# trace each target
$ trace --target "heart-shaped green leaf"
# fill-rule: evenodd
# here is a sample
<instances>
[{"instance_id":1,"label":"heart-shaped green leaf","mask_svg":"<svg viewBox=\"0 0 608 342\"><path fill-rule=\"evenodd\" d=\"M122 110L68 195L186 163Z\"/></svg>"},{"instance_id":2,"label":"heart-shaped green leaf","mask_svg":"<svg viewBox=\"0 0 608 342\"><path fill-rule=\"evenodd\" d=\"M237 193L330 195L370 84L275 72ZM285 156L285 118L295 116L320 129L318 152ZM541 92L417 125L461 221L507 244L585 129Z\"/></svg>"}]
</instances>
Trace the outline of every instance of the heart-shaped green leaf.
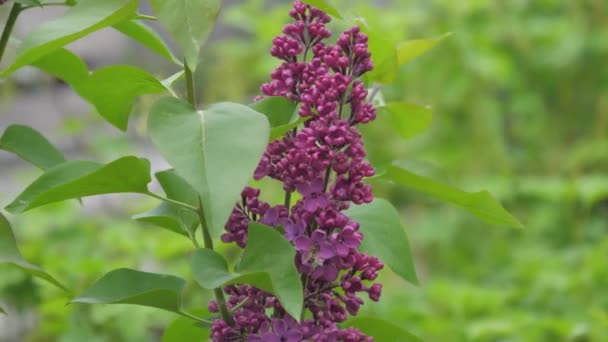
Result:
<instances>
[{"instance_id":1,"label":"heart-shaped green leaf","mask_svg":"<svg viewBox=\"0 0 608 342\"><path fill-rule=\"evenodd\" d=\"M171 36L182 50L188 67L194 72L198 63L199 55L201 48L207 40L213 28L222 5L223 0L175 0L171 1L161 0L151 0L151 5L159 20L163 25Z\"/></svg>"},{"instance_id":2,"label":"heart-shaped green leaf","mask_svg":"<svg viewBox=\"0 0 608 342\"><path fill-rule=\"evenodd\" d=\"M0 313L6 315L6 311L1 307L0 308Z\"/></svg>"},{"instance_id":3,"label":"heart-shaped green leaf","mask_svg":"<svg viewBox=\"0 0 608 342\"><path fill-rule=\"evenodd\" d=\"M14 153L23 159L44 170L51 168L66 161L62 153L53 146L42 134L28 126L20 125L10 125L4 132L0 138L0 149Z\"/></svg>"},{"instance_id":4,"label":"heart-shaped green leaf","mask_svg":"<svg viewBox=\"0 0 608 342\"><path fill-rule=\"evenodd\" d=\"M179 313L181 309L181 302L182 292L186 284L185 280L175 276L143 272L129 269L118 269L110 272L105 275L80 295L71 301L71 303L106 304L128 304L153 307L173 312Z\"/></svg>"},{"instance_id":5,"label":"heart-shaped green leaf","mask_svg":"<svg viewBox=\"0 0 608 342\"><path fill-rule=\"evenodd\" d=\"M418 282L407 236L405 231L401 224L399 214L389 201L377 197L372 203L354 206L352 206L344 213L360 224L360 232L364 233L364 238L359 249L371 255L375 255L388 266L398 275L404 279L417 285Z\"/></svg>"},{"instance_id":6,"label":"heart-shaped green leaf","mask_svg":"<svg viewBox=\"0 0 608 342\"><path fill-rule=\"evenodd\" d=\"M5 209L12 213L19 213L50 203L76 198L102 194L117 193L148 193L147 184L151 181L150 174L150 166L147 160L131 156L122 158L105 165L87 161L69 161L58 165L48 170L31 184L10 204Z\"/></svg>"},{"instance_id":7,"label":"heart-shaped green leaf","mask_svg":"<svg viewBox=\"0 0 608 342\"><path fill-rule=\"evenodd\" d=\"M249 226L247 246L238 267L234 272L230 272L224 258L214 251L207 249L200 249L196 251L193 257L192 267L194 278L203 288L212 289L225 285L239 283L249 284L274 294L288 313L294 317L300 317L303 304L303 292L299 276L294 264L295 252L293 246L279 233L272 228L258 223L251 223Z\"/></svg>"},{"instance_id":8,"label":"heart-shaped green leaf","mask_svg":"<svg viewBox=\"0 0 608 342\"><path fill-rule=\"evenodd\" d=\"M389 102L385 108L390 123L389 126L396 130L397 133L403 138L408 139L418 135L426 131L430 127L432 120L432 111L429 107L425 107L405 102Z\"/></svg>"},{"instance_id":9,"label":"heart-shaped green leaf","mask_svg":"<svg viewBox=\"0 0 608 342\"><path fill-rule=\"evenodd\" d=\"M133 218L139 221L154 224L182 235L188 236L194 233L199 223L197 215L191 211L166 202L164 202L155 208L145 213L134 216ZM174 200L194 206L198 206L198 199L197 194L187 182L172 170L169 170L160 172L155 175L168 198Z\"/></svg>"},{"instance_id":10,"label":"heart-shaped green leaf","mask_svg":"<svg viewBox=\"0 0 608 342\"><path fill-rule=\"evenodd\" d=\"M413 334L398 325L384 320L372 317L358 317L348 321L343 325L346 327L354 327L360 330L367 335L374 337L374 341L379 342L421 342L422 340Z\"/></svg>"},{"instance_id":11,"label":"heart-shaped green leaf","mask_svg":"<svg viewBox=\"0 0 608 342\"><path fill-rule=\"evenodd\" d=\"M200 327L200 323L196 323L191 319L187 317L178 317L166 328L162 338L162 342L198 342L209 340L210 330L211 329ZM192 310L192 314L198 317L208 317L211 315L207 309L198 309L196 310Z\"/></svg>"},{"instance_id":12,"label":"heart-shaped green leaf","mask_svg":"<svg viewBox=\"0 0 608 342\"><path fill-rule=\"evenodd\" d=\"M144 24L134 19L128 21L124 21L115 25L114 28L129 37L138 42L152 51L172 62L178 63L177 60L167 45L157 33Z\"/></svg>"},{"instance_id":13,"label":"heart-shaped green leaf","mask_svg":"<svg viewBox=\"0 0 608 342\"><path fill-rule=\"evenodd\" d=\"M134 100L139 96L145 94L163 93L166 89L162 83L153 76L141 69L126 65L114 65L97 70L87 78L87 80L78 86L78 92L88 101L92 103L103 117L114 126L124 131L127 129L128 121L132 108Z\"/></svg>"},{"instance_id":14,"label":"heart-shaped green leaf","mask_svg":"<svg viewBox=\"0 0 608 342\"><path fill-rule=\"evenodd\" d=\"M317 8L330 15L340 19L343 17L341 15L335 7L331 5L325 0L304 0L304 2L312 6Z\"/></svg>"},{"instance_id":15,"label":"heart-shaped green leaf","mask_svg":"<svg viewBox=\"0 0 608 342\"><path fill-rule=\"evenodd\" d=\"M80 0L77 4L69 9L65 15L57 19L42 24L38 26L22 40L15 62L6 70L0 73L0 78L22 67L32 63L44 56L66 45L100 29L117 24L134 16L138 6L138 0Z\"/></svg>"},{"instance_id":16,"label":"heart-shaped green leaf","mask_svg":"<svg viewBox=\"0 0 608 342\"><path fill-rule=\"evenodd\" d=\"M58 287L67 292L71 291L51 275L39 267L28 262L24 259L19 250L10 224L6 218L0 212L0 264L4 264L13 266L25 271L34 276L44 280Z\"/></svg>"},{"instance_id":17,"label":"heart-shaped green leaf","mask_svg":"<svg viewBox=\"0 0 608 342\"><path fill-rule=\"evenodd\" d=\"M391 165L387 167L387 171L384 176L396 183L421 192L443 201L457 205L472 214L480 218L487 223L518 228L523 228L523 225L514 217L487 191L473 192L474 193L466 192L451 186L443 184L432 179L415 174L403 168L396 165Z\"/></svg>"},{"instance_id":18,"label":"heart-shaped green leaf","mask_svg":"<svg viewBox=\"0 0 608 342\"><path fill-rule=\"evenodd\" d=\"M396 46L398 64L402 65L409 62L415 58L423 54L445 38L451 35L451 33L447 33L439 37L428 39L421 39L409 40L401 42Z\"/></svg>"},{"instance_id":19,"label":"heart-shaped green leaf","mask_svg":"<svg viewBox=\"0 0 608 342\"><path fill-rule=\"evenodd\" d=\"M174 98L163 98L154 105L150 113L148 125L151 138L161 153L174 168L201 196L207 225L213 238L219 236L242 190L248 183L267 145L269 134L269 124L265 116L245 106L232 103L221 103L213 105L203 112L198 112L189 104Z\"/></svg>"}]
</instances>

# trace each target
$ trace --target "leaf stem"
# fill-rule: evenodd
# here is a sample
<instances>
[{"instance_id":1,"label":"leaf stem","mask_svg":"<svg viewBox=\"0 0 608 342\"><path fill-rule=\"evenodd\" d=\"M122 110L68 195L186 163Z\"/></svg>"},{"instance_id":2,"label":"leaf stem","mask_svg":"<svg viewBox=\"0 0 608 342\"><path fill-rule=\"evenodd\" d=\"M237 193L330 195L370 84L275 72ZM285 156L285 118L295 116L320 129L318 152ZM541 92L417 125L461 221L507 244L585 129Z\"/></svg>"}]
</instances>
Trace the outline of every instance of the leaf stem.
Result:
<instances>
[{"instance_id":1,"label":"leaf stem","mask_svg":"<svg viewBox=\"0 0 608 342\"><path fill-rule=\"evenodd\" d=\"M379 92L381 89L382 88L380 84L376 83L374 83L372 87L372 90L369 96L368 97L367 102L372 102L374 98Z\"/></svg>"},{"instance_id":2,"label":"leaf stem","mask_svg":"<svg viewBox=\"0 0 608 342\"><path fill-rule=\"evenodd\" d=\"M192 71L187 64L185 60L184 63L184 68L186 79L187 98L189 103L194 107L196 108L195 84Z\"/></svg>"},{"instance_id":3,"label":"leaf stem","mask_svg":"<svg viewBox=\"0 0 608 342\"><path fill-rule=\"evenodd\" d=\"M183 316L194 320L202 323L209 324L213 324L213 322L211 321L206 320L202 318L201 318L180 310L177 313Z\"/></svg>"},{"instance_id":4,"label":"leaf stem","mask_svg":"<svg viewBox=\"0 0 608 342\"><path fill-rule=\"evenodd\" d=\"M151 21L158 21L158 18L153 16L143 14L139 13L137 13L134 19L148 20Z\"/></svg>"},{"instance_id":5,"label":"leaf stem","mask_svg":"<svg viewBox=\"0 0 608 342\"><path fill-rule=\"evenodd\" d=\"M0 61L1 61L5 51L8 41L13 29L17 19L22 10L22 6L19 2L15 2L12 6L0 39Z\"/></svg>"},{"instance_id":6,"label":"leaf stem","mask_svg":"<svg viewBox=\"0 0 608 342\"><path fill-rule=\"evenodd\" d=\"M190 210L196 212L198 212L198 208L189 204L167 198L155 193L150 192L144 193L149 196L174 205Z\"/></svg>"}]
</instances>

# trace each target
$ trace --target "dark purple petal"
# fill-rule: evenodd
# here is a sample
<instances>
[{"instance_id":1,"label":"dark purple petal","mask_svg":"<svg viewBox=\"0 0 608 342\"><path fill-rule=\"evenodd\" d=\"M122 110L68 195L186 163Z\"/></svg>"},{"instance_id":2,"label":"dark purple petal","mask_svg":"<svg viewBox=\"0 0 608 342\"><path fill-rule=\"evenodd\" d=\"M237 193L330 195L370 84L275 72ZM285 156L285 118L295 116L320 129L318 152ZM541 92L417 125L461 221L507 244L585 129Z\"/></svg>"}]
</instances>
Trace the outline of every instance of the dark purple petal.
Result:
<instances>
[{"instance_id":1,"label":"dark purple petal","mask_svg":"<svg viewBox=\"0 0 608 342\"><path fill-rule=\"evenodd\" d=\"M333 245L327 242L322 242L324 243L319 244L319 250L318 254L321 259L326 260L331 258L335 255Z\"/></svg>"},{"instance_id":2,"label":"dark purple petal","mask_svg":"<svg viewBox=\"0 0 608 342\"><path fill-rule=\"evenodd\" d=\"M295 329L290 329L284 337L286 338L287 342L301 342L303 339L303 335L299 330Z\"/></svg>"},{"instance_id":3,"label":"dark purple petal","mask_svg":"<svg viewBox=\"0 0 608 342\"><path fill-rule=\"evenodd\" d=\"M299 236L303 234L305 230L305 225L303 221L298 221L297 223L293 223L289 221L285 225L285 238L290 241L294 240Z\"/></svg>"},{"instance_id":4,"label":"dark purple petal","mask_svg":"<svg viewBox=\"0 0 608 342\"><path fill-rule=\"evenodd\" d=\"M282 342L281 339L281 337L273 333L266 333L261 336L264 342Z\"/></svg>"},{"instance_id":5,"label":"dark purple petal","mask_svg":"<svg viewBox=\"0 0 608 342\"><path fill-rule=\"evenodd\" d=\"M295 239L294 244L295 248L299 251L305 252L310 250L313 244L312 240L309 237L305 236L299 236L299 237Z\"/></svg>"},{"instance_id":6,"label":"dark purple petal","mask_svg":"<svg viewBox=\"0 0 608 342\"><path fill-rule=\"evenodd\" d=\"M280 319L274 319L272 322L272 327L273 331L276 335L283 336L287 331L287 325L284 320Z\"/></svg>"},{"instance_id":7,"label":"dark purple petal","mask_svg":"<svg viewBox=\"0 0 608 342\"><path fill-rule=\"evenodd\" d=\"M327 235L324 231L318 229L314 231L313 232L311 236L312 241L313 241L318 244L324 241L326 241Z\"/></svg>"},{"instance_id":8,"label":"dark purple petal","mask_svg":"<svg viewBox=\"0 0 608 342\"><path fill-rule=\"evenodd\" d=\"M260 221L262 223L270 226L274 226L278 225L278 223L280 211L278 207L273 207L269 209L268 209Z\"/></svg>"}]
</instances>

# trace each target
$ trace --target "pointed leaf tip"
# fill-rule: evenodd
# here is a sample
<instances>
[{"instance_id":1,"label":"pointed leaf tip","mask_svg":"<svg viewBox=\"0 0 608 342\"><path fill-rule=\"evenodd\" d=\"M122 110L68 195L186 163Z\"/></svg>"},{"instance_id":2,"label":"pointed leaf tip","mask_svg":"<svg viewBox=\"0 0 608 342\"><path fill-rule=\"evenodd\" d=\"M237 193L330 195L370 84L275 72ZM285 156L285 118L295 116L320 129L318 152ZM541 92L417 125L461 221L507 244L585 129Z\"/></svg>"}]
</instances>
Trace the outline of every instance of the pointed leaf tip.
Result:
<instances>
[{"instance_id":1,"label":"pointed leaf tip","mask_svg":"<svg viewBox=\"0 0 608 342\"><path fill-rule=\"evenodd\" d=\"M97 163L88 161L69 161L58 165L48 170L32 183L11 203L5 209L12 213L19 213L47 204L70 199L102 194L117 193L147 193L147 184L151 181L150 172L150 163L146 160L131 156L118 159L104 166Z\"/></svg>"},{"instance_id":2,"label":"pointed leaf tip","mask_svg":"<svg viewBox=\"0 0 608 342\"><path fill-rule=\"evenodd\" d=\"M4 264L16 267L34 276L44 280L61 289L69 293L71 291L54 277L38 266L30 263L24 259L19 250L10 224L4 215L0 213L0 264Z\"/></svg>"},{"instance_id":3,"label":"pointed leaf tip","mask_svg":"<svg viewBox=\"0 0 608 342\"><path fill-rule=\"evenodd\" d=\"M21 158L44 170L51 168L66 161L64 155L56 148L39 132L28 126L15 124L7 127L0 138L0 149L16 154Z\"/></svg>"},{"instance_id":4,"label":"pointed leaf tip","mask_svg":"<svg viewBox=\"0 0 608 342\"><path fill-rule=\"evenodd\" d=\"M170 275L151 273L124 268L114 270L106 274L80 295L72 300L70 303L105 304L128 304L153 307L173 312L179 312L181 308L181 300L182 292L186 285L186 280Z\"/></svg>"},{"instance_id":5,"label":"pointed leaf tip","mask_svg":"<svg viewBox=\"0 0 608 342\"><path fill-rule=\"evenodd\" d=\"M426 194L445 202L451 203L458 206L488 223L492 224L517 228L524 228L524 226L512 215L487 191L471 192L467 192L451 186L443 184L430 178L418 175L411 172L398 165L388 165L385 177L400 185L407 187Z\"/></svg>"}]
</instances>

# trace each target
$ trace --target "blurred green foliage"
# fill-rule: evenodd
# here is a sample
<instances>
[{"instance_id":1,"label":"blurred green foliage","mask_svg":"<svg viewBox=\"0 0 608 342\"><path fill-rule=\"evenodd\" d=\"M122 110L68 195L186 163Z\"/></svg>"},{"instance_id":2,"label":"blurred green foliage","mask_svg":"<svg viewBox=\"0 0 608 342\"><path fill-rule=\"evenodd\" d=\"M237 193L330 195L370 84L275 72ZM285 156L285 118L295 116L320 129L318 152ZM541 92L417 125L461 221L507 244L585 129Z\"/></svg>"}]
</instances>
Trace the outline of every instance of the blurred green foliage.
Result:
<instances>
[{"instance_id":1,"label":"blurred green foliage","mask_svg":"<svg viewBox=\"0 0 608 342\"><path fill-rule=\"evenodd\" d=\"M488 189L528 227L520 231L488 225L456 209L441 205L423 196L375 181L376 193L399 204L416 257L421 285L414 288L385 271L384 300L364 306L364 315L386 315L428 341L608 341L608 197L608 67L608 3L603 0L480 1L424 0L377 1L337 0L333 2L346 19L335 23L337 30L358 19L387 41L441 36L448 31L453 33L428 53L403 67L394 83L382 89L384 99L431 105L435 111L430 131L411 140L384 139L391 122L381 117L364 132L371 160L380 166L396 158L442 180L450 179L466 190ZM75 203L37 210L13 221L25 256L82 289L108 270L119 267L147 268L187 276L189 245L178 236L127 220L130 213L153 206L145 201L114 212L100 209L93 217ZM15 271L1 269L0 288L8 312L35 313L36 321L24 341L142 341L155 339L174 316L151 309L119 306L88 307L66 304L62 294ZM224 10L221 19L226 27L205 53L205 62L197 71L204 84L201 94L205 103L227 100L247 101L257 94L259 85L268 79L269 71L278 63L267 54L273 38L281 30L289 0L273 7L263 0L251 0ZM90 143L95 154L118 157L128 145L122 138L101 137ZM207 295L197 288L188 290L188 302L205 304Z\"/></svg>"}]
</instances>

